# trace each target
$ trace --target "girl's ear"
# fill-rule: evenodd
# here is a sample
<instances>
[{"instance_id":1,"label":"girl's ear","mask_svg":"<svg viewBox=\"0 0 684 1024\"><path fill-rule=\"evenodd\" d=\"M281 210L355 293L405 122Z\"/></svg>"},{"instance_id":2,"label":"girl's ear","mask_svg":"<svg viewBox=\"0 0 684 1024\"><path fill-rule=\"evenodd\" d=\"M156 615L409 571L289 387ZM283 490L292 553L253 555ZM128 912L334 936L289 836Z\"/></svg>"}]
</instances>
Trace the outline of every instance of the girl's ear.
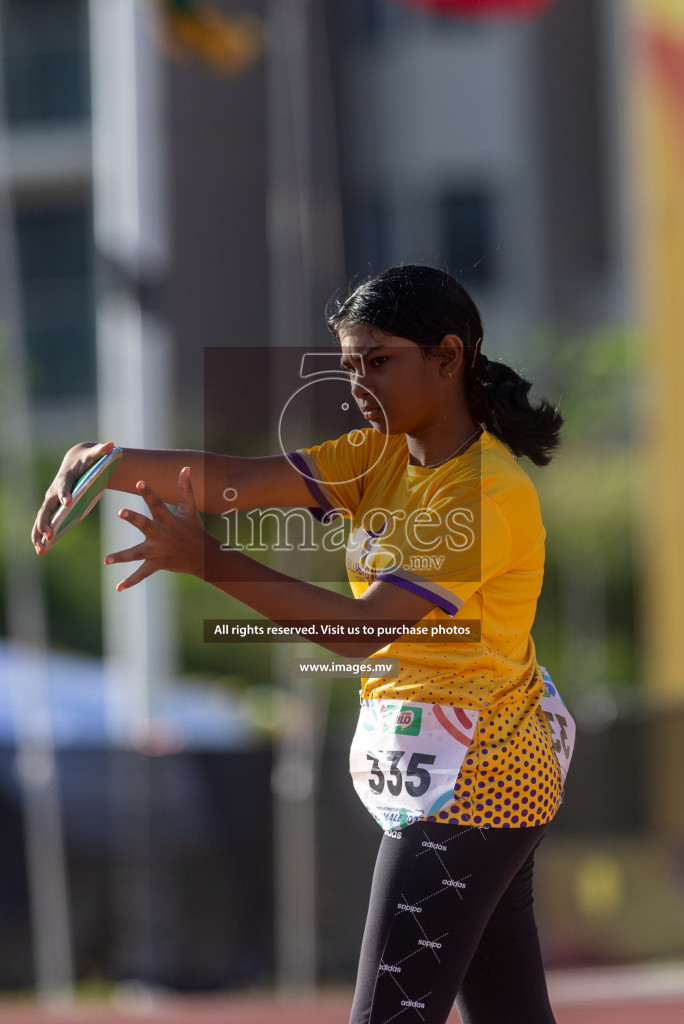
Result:
<instances>
[{"instance_id":1,"label":"girl's ear","mask_svg":"<svg viewBox=\"0 0 684 1024\"><path fill-rule=\"evenodd\" d=\"M451 378L456 375L463 365L464 347L461 339L457 334L450 333L443 337L437 350L440 361L440 370L443 375Z\"/></svg>"}]
</instances>

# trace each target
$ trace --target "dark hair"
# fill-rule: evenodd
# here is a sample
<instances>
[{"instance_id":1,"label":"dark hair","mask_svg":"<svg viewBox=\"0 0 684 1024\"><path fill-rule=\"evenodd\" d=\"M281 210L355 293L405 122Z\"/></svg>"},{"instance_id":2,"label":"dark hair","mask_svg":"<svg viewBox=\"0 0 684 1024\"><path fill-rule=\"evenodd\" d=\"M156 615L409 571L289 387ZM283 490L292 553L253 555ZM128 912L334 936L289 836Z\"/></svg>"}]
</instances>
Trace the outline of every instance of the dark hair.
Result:
<instances>
[{"instance_id":1,"label":"dark hair","mask_svg":"<svg viewBox=\"0 0 684 1024\"><path fill-rule=\"evenodd\" d=\"M465 385L468 407L474 419L504 443L517 456L527 456L537 465L547 465L560 442L560 429L564 420L557 409L543 397L534 405L527 398L532 385L504 363L489 361L481 352L483 332L480 314L474 302L461 284L447 273L432 267L408 264L392 267L356 286L348 286L333 296L326 308L327 326L338 341L340 329L357 324L375 328L388 335L405 338L427 350L438 346L445 334L454 333L462 340L467 356Z\"/></svg>"}]
</instances>

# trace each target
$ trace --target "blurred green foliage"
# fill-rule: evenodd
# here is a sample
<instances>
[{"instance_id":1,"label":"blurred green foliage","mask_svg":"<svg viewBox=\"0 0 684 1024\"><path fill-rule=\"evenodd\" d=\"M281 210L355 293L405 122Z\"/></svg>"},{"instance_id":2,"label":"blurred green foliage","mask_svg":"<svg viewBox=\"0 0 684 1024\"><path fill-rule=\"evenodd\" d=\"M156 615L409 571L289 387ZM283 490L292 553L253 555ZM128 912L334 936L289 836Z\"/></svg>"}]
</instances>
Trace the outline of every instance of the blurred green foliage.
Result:
<instances>
[{"instance_id":1,"label":"blurred green foliage","mask_svg":"<svg viewBox=\"0 0 684 1024\"><path fill-rule=\"evenodd\" d=\"M545 579L534 629L538 655L572 698L601 686L619 692L633 687L640 678L637 605L639 546L638 511L638 481L643 459L641 445L643 411L639 342L633 330L615 327L569 338L549 337L532 339L535 355L529 362L540 365L539 352L545 354L540 376L545 394L558 403L565 419L563 445L549 467L539 468L523 463L537 485L547 534L547 557Z\"/></svg>"},{"instance_id":2,"label":"blurred green foliage","mask_svg":"<svg viewBox=\"0 0 684 1024\"><path fill-rule=\"evenodd\" d=\"M82 651L91 655L99 655L102 651L102 607L101 594L99 510L95 509L89 517L59 543L59 547L39 558L48 613L49 642L57 648ZM63 453L40 460L35 472L36 494L41 494L51 479ZM7 599L2 546L0 546L0 633L5 634L7 630L6 605ZM0 529L9 514L17 515L16 508L10 513L11 494L5 492L0 495ZM30 533L36 509L26 513L25 544L32 551Z\"/></svg>"}]
</instances>

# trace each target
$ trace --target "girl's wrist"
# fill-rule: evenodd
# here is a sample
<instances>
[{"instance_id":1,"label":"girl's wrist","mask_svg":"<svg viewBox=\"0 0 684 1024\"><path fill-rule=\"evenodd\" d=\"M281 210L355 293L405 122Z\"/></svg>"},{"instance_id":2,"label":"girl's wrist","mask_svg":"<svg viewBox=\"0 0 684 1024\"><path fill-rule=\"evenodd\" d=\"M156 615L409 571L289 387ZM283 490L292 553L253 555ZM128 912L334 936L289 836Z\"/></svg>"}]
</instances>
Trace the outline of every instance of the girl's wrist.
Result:
<instances>
[{"instance_id":1,"label":"girl's wrist","mask_svg":"<svg viewBox=\"0 0 684 1024\"><path fill-rule=\"evenodd\" d=\"M205 582L211 582L218 577L216 571L222 554L224 555L231 549L224 545L216 538L203 529L203 534L201 548L193 575Z\"/></svg>"}]
</instances>

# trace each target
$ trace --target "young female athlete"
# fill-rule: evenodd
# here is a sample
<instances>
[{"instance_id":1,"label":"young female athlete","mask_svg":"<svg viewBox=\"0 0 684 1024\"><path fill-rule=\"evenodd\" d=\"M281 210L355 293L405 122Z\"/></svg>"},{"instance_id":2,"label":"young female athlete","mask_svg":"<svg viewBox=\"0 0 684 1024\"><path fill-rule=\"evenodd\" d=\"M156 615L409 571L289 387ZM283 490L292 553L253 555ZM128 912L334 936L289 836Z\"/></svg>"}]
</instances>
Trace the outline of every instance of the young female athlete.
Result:
<instances>
[{"instance_id":1,"label":"young female athlete","mask_svg":"<svg viewBox=\"0 0 684 1024\"><path fill-rule=\"evenodd\" d=\"M311 623L391 620L417 626L409 640L400 637L382 652L398 659L398 677L364 679L361 715L350 764L357 791L384 830L376 866L351 1018L352 1024L444 1024L456 998L464 1024L548 1024L552 1022L532 906L533 855L561 801L564 738L554 736L541 704L545 687L530 634L543 573L544 533L534 486L515 458L523 455L544 466L558 445L561 417L548 402L529 403L530 384L502 363L489 361L481 352L482 326L476 306L458 282L438 269L400 265L333 300L327 316L367 429L288 456L243 459L195 452L125 450L109 486L143 495L151 516L123 509L119 515L141 531L143 539L131 548L106 556L105 564L142 563L116 588L124 591L162 568L218 582L213 585L277 623L298 619ZM283 575L206 536L194 496L203 511L225 513L227 493L234 508L309 506L320 514L342 508L352 521L346 560L353 598ZM48 550L51 517L82 472L113 445L83 443L68 452L37 517L32 538L38 554ZM364 658L377 650L378 641L361 635L351 643L334 635L320 644L335 653ZM473 631L454 636L454 623Z\"/></svg>"}]
</instances>

